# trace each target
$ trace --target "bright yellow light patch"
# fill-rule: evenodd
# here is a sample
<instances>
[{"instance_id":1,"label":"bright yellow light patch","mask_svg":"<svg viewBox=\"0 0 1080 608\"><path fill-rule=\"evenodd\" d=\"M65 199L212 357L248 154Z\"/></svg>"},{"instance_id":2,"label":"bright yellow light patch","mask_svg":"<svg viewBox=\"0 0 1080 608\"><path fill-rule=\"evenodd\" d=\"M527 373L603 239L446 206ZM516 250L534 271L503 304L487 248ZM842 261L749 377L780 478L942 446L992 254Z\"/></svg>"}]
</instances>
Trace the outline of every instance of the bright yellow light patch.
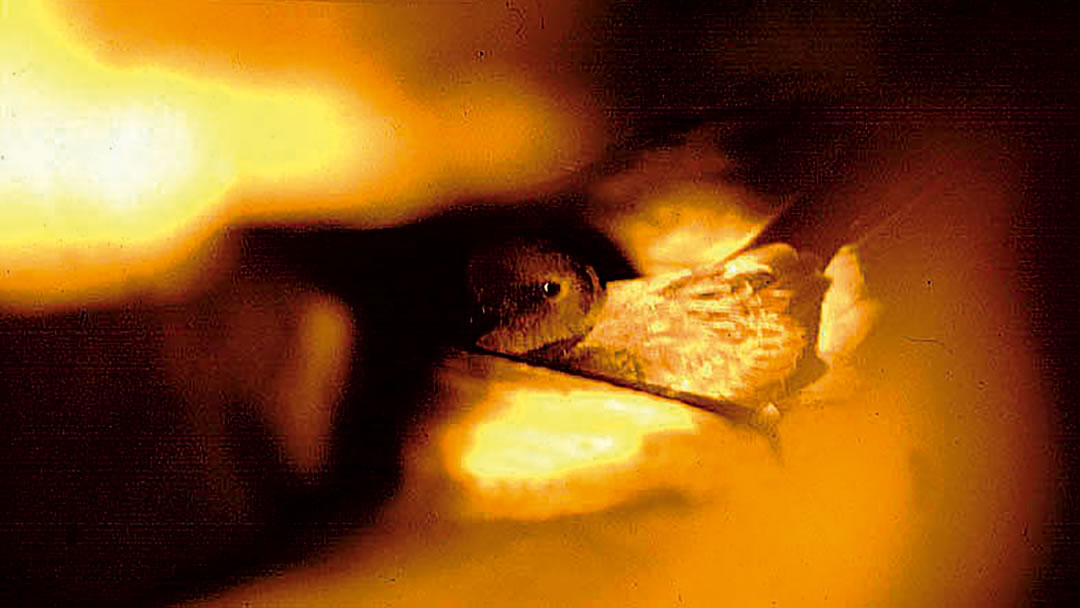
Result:
<instances>
[{"instance_id":1,"label":"bright yellow light patch","mask_svg":"<svg viewBox=\"0 0 1080 608\"><path fill-rule=\"evenodd\" d=\"M117 69L93 60L83 49L61 36L53 15L37 2L4 3L0 30L0 265L0 292L18 300L20 293L72 298L83 289L150 276L181 248L220 223L227 213L220 208L226 193L237 184L297 190L316 180L342 181L344 174L372 168L374 155L364 163L354 142L371 140L361 108L336 101L332 96L306 90L238 88L154 68Z\"/></svg>"},{"instance_id":2,"label":"bright yellow light patch","mask_svg":"<svg viewBox=\"0 0 1080 608\"><path fill-rule=\"evenodd\" d=\"M454 419L440 425L435 467L451 477L462 501L456 506L464 516L491 519L539 520L606 509L656 491L674 490L696 496L705 489L699 481L717 472L713 445L704 453L699 440L702 429L718 423L710 416L683 404L553 371L487 356L465 355L444 361L439 377L454 389L447 393L467 404ZM756 438L749 434L736 440L754 442Z\"/></svg>"},{"instance_id":3,"label":"bright yellow light patch","mask_svg":"<svg viewBox=\"0 0 1080 608\"><path fill-rule=\"evenodd\" d=\"M869 296L856 246L845 246L831 259L823 274L830 280L830 286L823 298L821 320L817 342L817 354L829 365L838 365L861 344L875 325L881 314L881 304Z\"/></svg>"},{"instance_id":4,"label":"bright yellow light patch","mask_svg":"<svg viewBox=\"0 0 1080 608\"><path fill-rule=\"evenodd\" d=\"M504 16L500 10L354 3L254 3L163 1L132 11L125 2L30 0L3 3L0 43L0 303L36 307L79 304L140 295L186 294L205 275L212 247L198 247L226 223L328 220L364 227L409 221L460 198L521 199L583 164L600 149L586 100L573 107L543 91L519 68L477 59L473 41ZM459 70L436 82L426 61L432 30L444 30L447 18L463 25L437 53L458 58ZM423 24L414 38L381 37L406 16Z\"/></svg>"},{"instance_id":5,"label":"bright yellow light patch","mask_svg":"<svg viewBox=\"0 0 1080 608\"><path fill-rule=\"evenodd\" d=\"M665 408L618 398L608 391L566 391L525 389L505 391L502 395L507 407L476 426L471 437L471 443L462 457L462 468L481 484L507 481L544 482L591 469L631 464L640 454L644 438L647 434L669 431L692 431L695 427L687 410L675 407Z\"/></svg>"},{"instance_id":6,"label":"bright yellow light patch","mask_svg":"<svg viewBox=\"0 0 1080 608\"><path fill-rule=\"evenodd\" d=\"M677 183L668 184L633 201L636 211L609 222L613 237L629 251L635 265L645 274L660 274L718 262L747 244L764 225L764 219L747 208L748 193L727 184Z\"/></svg>"}]
</instances>

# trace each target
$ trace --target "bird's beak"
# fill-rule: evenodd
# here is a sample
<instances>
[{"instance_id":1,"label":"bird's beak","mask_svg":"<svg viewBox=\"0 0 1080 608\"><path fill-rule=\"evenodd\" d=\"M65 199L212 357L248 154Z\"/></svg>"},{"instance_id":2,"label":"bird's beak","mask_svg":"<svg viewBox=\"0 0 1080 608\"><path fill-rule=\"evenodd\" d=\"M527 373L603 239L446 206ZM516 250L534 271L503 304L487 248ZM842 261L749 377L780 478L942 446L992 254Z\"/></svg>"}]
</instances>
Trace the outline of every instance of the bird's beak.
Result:
<instances>
[{"instance_id":1,"label":"bird's beak","mask_svg":"<svg viewBox=\"0 0 1080 608\"><path fill-rule=\"evenodd\" d=\"M574 344L538 350L521 357L527 362L684 402L750 425L769 428L779 417L777 403L794 389L820 374L825 365L814 355L822 300L829 282L822 274L820 262L813 256L797 254L793 248L775 243L702 268L608 284L600 313L590 331Z\"/></svg>"}]
</instances>

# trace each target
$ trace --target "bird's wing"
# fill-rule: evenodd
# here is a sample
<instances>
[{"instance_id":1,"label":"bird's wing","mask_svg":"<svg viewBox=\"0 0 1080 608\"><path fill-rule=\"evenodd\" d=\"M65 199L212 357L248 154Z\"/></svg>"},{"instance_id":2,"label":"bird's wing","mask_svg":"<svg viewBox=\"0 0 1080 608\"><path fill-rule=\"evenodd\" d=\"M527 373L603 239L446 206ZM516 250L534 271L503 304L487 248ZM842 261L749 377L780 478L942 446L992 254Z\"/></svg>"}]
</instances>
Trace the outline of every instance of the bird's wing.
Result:
<instances>
[{"instance_id":1,"label":"bird's wing","mask_svg":"<svg viewBox=\"0 0 1080 608\"><path fill-rule=\"evenodd\" d=\"M690 271L609 283L605 309L592 331L560 361L570 370L671 396L690 394L711 399L744 402L764 402L789 389L787 385L807 358L812 358L822 297L829 282L821 275L819 262L811 256L800 256L790 246L775 244L748 252L731 260Z\"/></svg>"}]
</instances>

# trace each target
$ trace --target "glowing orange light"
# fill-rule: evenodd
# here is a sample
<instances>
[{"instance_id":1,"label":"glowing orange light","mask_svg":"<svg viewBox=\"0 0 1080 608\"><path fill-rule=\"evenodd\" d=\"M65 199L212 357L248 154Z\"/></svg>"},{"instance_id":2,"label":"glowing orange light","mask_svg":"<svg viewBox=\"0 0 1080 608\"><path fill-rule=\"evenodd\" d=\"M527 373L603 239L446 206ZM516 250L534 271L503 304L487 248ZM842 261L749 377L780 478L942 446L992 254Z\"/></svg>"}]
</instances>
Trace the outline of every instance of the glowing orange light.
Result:
<instances>
[{"instance_id":1,"label":"glowing orange light","mask_svg":"<svg viewBox=\"0 0 1080 608\"><path fill-rule=\"evenodd\" d=\"M669 431L689 431L695 428L688 411L666 404L617 398L607 391L507 390L503 395L507 408L481 423L473 430L470 445L462 459L462 467L482 483L492 480L523 481L544 481L590 469L626 464L638 456L644 437L651 433Z\"/></svg>"},{"instance_id":2,"label":"glowing orange light","mask_svg":"<svg viewBox=\"0 0 1080 608\"><path fill-rule=\"evenodd\" d=\"M420 69L411 65L376 67L369 50L341 32L342 23L388 19L378 7L287 5L263 13L229 3L160 2L153 6L155 36L172 41L159 48L139 39L146 17L132 17L117 4L44 1L5 3L0 27L0 92L0 300L37 306L104 299L121 292L170 292L181 279L199 275L181 268L195 249L225 222L327 219L366 226L406 220L453 198L535 186L579 159L589 140L576 117L557 115L546 95L530 94L530 84L494 74L479 74L437 96L416 100L399 86L400 73ZM306 31L322 42L295 66L272 40L252 34L251 19L276 32ZM198 53L219 53L228 47L243 52L257 67L227 70ZM101 38L117 36L114 52L101 49ZM205 24L179 18L196 10Z\"/></svg>"},{"instance_id":3,"label":"glowing orange light","mask_svg":"<svg viewBox=\"0 0 1080 608\"><path fill-rule=\"evenodd\" d=\"M161 268L164 258L175 257L182 238L210 231L224 216L220 207L224 194L237 183L262 180L280 186L291 181L355 167L355 156L346 148L349 140L371 140L358 127L363 121L344 122L344 108L325 95L297 91L236 89L155 68L117 69L95 61L82 49L59 34L52 14L40 3L5 3L2 26L3 116L0 124L0 257L6 270L0 277L0 291L14 295L43 292L55 296L148 275Z\"/></svg>"},{"instance_id":4,"label":"glowing orange light","mask_svg":"<svg viewBox=\"0 0 1080 608\"><path fill-rule=\"evenodd\" d=\"M817 342L817 354L830 365L838 364L863 341L874 326L881 314L881 305L869 296L858 258L857 251L854 247L843 247L824 269L824 275L832 282L822 301L822 313Z\"/></svg>"},{"instance_id":5,"label":"glowing orange light","mask_svg":"<svg viewBox=\"0 0 1080 608\"><path fill-rule=\"evenodd\" d=\"M286 460L302 472L312 472L324 465L331 433L332 417L338 404L352 354L353 326L348 309L340 302L320 294L308 296L301 304L291 347L295 355L289 358L272 383L276 389L267 413L271 428L281 444Z\"/></svg>"},{"instance_id":6,"label":"glowing orange light","mask_svg":"<svg viewBox=\"0 0 1080 608\"><path fill-rule=\"evenodd\" d=\"M486 518L545 519L561 515L591 512L606 508L658 487L670 486L667 467L676 454L694 450L702 414L683 405L630 390L616 388L555 372L503 361L493 361L482 384L482 393L462 398L477 401L467 416L448 425L439 444L441 465L466 492L466 512ZM469 364L479 364L476 359L467 357L449 364L444 377L462 387L473 386Z\"/></svg>"},{"instance_id":7,"label":"glowing orange light","mask_svg":"<svg viewBox=\"0 0 1080 608\"><path fill-rule=\"evenodd\" d=\"M605 220L615 238L630 252L636 266L646 274L659 274L703 265L721 260L744 246L765 223L765 218L746 208L747 193L729 185L684 182L666 185L639 198L630 198L637 212ZM623 194L600 191L599 195L619 198Z\"/></svg>"}]
</instances>

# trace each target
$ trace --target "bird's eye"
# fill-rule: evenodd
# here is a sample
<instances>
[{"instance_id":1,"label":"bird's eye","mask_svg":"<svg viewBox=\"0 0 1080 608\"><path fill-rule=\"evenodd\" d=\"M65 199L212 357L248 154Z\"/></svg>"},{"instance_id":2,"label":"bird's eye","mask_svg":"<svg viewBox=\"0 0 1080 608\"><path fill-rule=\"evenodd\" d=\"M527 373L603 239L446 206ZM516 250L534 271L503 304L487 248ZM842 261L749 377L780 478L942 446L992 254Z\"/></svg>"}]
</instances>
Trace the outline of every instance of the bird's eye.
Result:
<instances>
[{"instance_id":1,"label":"bird's eye","mask_svg":"<svg viewBox=\"0 0 1080 608\"><path fill-rule=\"evenodd\" d=\"M604 290L594 269L584 261L559 249L553 244L537 239L512 239L505 242L497 242L477 249L467 263L466 274L472 316L468 338L475 345L486 350L513 355L521 355L554 345L560 348L580 339L591 330L603 306Z\"/></svg>"}]
</instances>

